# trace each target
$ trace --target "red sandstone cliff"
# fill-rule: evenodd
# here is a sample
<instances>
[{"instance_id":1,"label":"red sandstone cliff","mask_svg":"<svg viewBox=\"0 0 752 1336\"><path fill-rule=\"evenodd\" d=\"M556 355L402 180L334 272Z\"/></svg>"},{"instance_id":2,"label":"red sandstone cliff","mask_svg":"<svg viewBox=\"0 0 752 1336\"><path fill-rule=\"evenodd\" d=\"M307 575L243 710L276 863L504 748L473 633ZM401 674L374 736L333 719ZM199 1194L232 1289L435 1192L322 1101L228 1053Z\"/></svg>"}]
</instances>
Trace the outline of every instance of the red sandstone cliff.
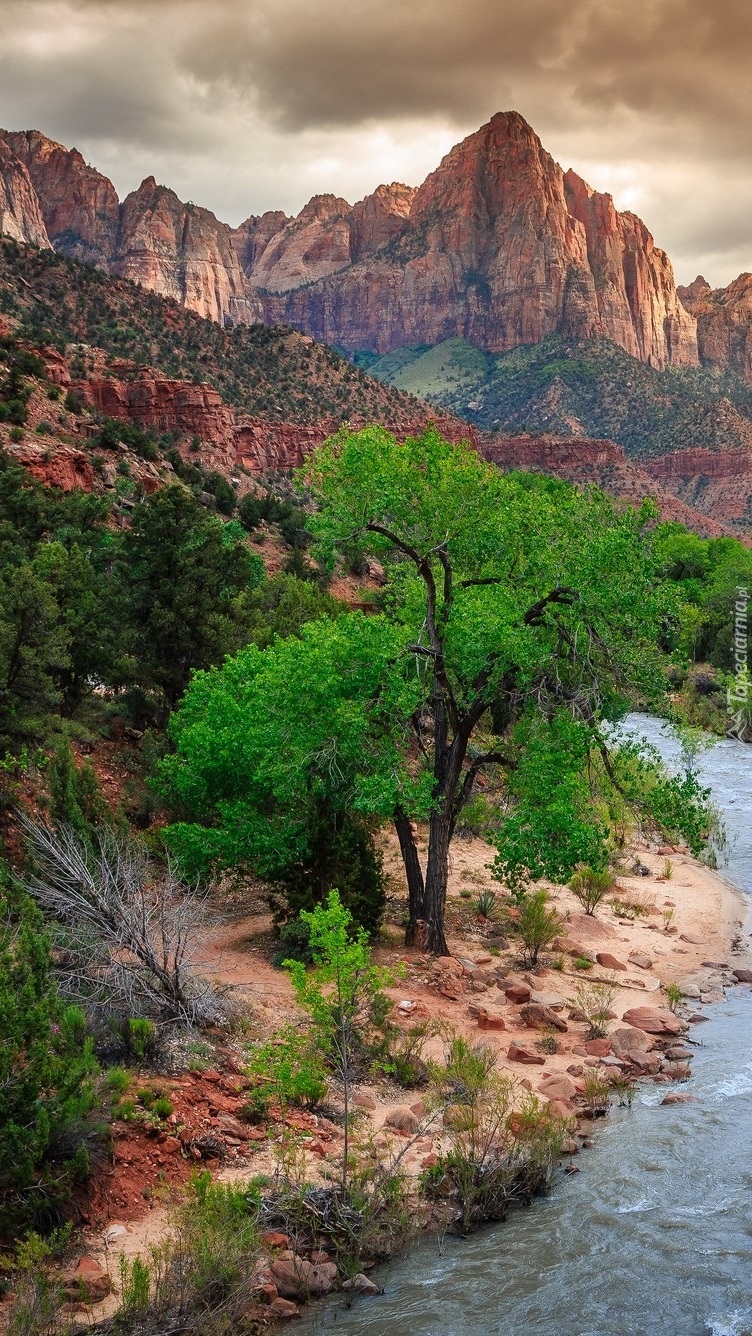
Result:
<instances>
[{"instance_id":1,"label":"red sandstone cliff","mask_svg":"<svg viewBox=\"0 0 752 1336\"><path fill-rule=\"evenodd\" d=\"M72 386L86 406L114 418L129 421L161 433L178 432L187 437L197 437L211 456L211 465L231 475L239 465L258 473L297 468L312 450L342 425L340 418L328 417L313 425L271 422L245 414L223 403L220 394L211 386L170 379L148 372L131 379L117 379L105 376L73 381ZM384 412L382 423L400 439L423 431L430 421L448 438L456 442L467 439L477 446L480 438L477 432L465 422L425 406L425 410ZM356 430L365 425L365 418L353 415L348 422Z\"/></svg>"},{"instance_id":2,"label":"red sandstone cliff","mask_svg":"<svg viewBox=\"0 0 752 1336\"><path fill-rule=\"evenodd\" d=\"M638 218L617 212L609 196L595 194L573 173L563 173L526 122L516 113L500 114L453 149L419 189L388 244L346 265L342 255L335 271L323 278L311 269L306 288L274 282L274 273L264 272L262 299L267 320L286 321L327 342L384 352L405 344L436 343L457 334L490 351L504 351L560 331L576 337L605 336L656 367L697 363L694 322L676 296L671 265ZM344 225L341 203L335 223L320 223L322 234ZM278 266L284 258L284 234L275 241ZM258 264L250 277L261 282Z\"/></svg>"},{"instance_id":3,"label":"red sandstone cliff","mask_svg":"<svg viewBox=\"0 0 752 1336\"><path fill-rule=\"evenodd\" d=\"M261 308L240 266L231 229L207 210L181 202L174 192L157 184L150 176L121 205L116 248L108 265L111 272L139 283L163 296L171 297L207 318L220 322L254 322L262 319Z\"/></svg>"},{"instance_id":4,"label":"red sandstone cliff","mask_svg":"<svg viewBox=\"0 0 752 1336\"><path fill-rule=\"evenodd\" d=\"M458 334L491 351L503 351L558 331L573 336L603 335L654 366L696 364L695 322L677 298L670 263L638 218L617 212L610 197L593 192L573 173L563 173L519 114L500 114L453 149L417 191L403 185L382 186L354 207L332 195L315 196L294 220L272 212L232 230L207 211L184 203L150 177L120 205L110 182L85 164L81 157L32 132L0 135L14 155L12 161L28 168L51 239L58 250L134 280L215 320L286 322L326 342L383 352L407 344L434 343Z\"/></svg>"},{"instance_id":5,"label":"red sandstone cliff","mask_svg":"<svg viewBox=\"0 0 752 1336\"><path fill-rule=\"evenodd\" d=\"M17 241L48 249L50 244L38 199L27 169L0 137L0 235L10 236Z\"/></svg>"},{"instance_id":6,"label":"red sandstone cliff","mask_svg":"<svg viewBox=\"0 0 752 1336\"><path fill-rule=\"evenodd\" d=\"M84 262L107 267L115 249L119 217L119 200L114 187L108 179L87 164L76 148L70 151L36 131L22 132L0 131L0 137L19 161L25 165L36 192L50 240L55 248L70 257Z\"/></svg>"},{"instance_id":7,"label":"red sandstone cliff","mask_svg":"<svg viewBox=\"0 0 752 1336\"><path fill-rule=\"evenodd\" d=\"M681 300L697 321L698 349L701 361L721 368L730 367L741 373L748 381L752 382L752 273L743 273L726 288L713 290L703 277L698 276L691 285L677 289Z\"/></svg>"},{"instance_id":8,"label":"red sandstone cliff","mask_svg":"<svg viewBox=\"0 0 752 1336\"><path fill-rule=\"evenodd\" d=\"M685 479L677 473L659 477L652 467L657 461L639 464L627 460L620 446L611 441L580 438L563 439L550 436L499 436L481 441L480 450L484 457L504 469L515 468L552 474L581 486L593 484L614 496L637 506L646 498L655 499L662 519L676 521L705 536L717 536L730 532L731 526L743 518L744 498L752 499L752 467L748 466L744 487L736 477L736 489L741 501L727 508L704 504L703 487L697 487L695 500L683 494ZM714 459L718 457L707 451L686 451L687 455L710 455ZM699 461L693 459L687 467L694 468Z\"/></svg>"}]
</instances>

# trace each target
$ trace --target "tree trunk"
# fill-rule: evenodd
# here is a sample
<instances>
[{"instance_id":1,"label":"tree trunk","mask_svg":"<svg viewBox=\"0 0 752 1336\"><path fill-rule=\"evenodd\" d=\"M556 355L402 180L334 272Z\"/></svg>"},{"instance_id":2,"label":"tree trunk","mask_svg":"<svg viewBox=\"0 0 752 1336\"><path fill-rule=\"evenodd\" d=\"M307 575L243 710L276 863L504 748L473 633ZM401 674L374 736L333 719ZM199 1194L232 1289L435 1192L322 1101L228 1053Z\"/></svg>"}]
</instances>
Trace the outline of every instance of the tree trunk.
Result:
<instances>
[{"instance_id":1,"label":"tree trunk","mask_svg":"<svg viewBox=\"0 0 752 1336\"><path fill-rule=\"evenodd\" d=\"M410 820L402 810L398 809L394 817L394 825L398 837L408 885L409 897L409 918L404 942L408 946L415 945L419 922L424 918L424 902L425 890L423 874Z\"/></svg>"},{"instance_id":2,"label":"tree trunk","mask_svg":"<svg viewBox=\"0 0 752 1336\"><path fill-rule=\"evenodd\" d=\"M451 819L448 811L440 809L431 816L430 825L429 848L424 897L424 915L426 922L426 950L437 955L449 955L444 930L444 924L448 877L448 861L451 836Z\"/></svg>"}]
</instances>

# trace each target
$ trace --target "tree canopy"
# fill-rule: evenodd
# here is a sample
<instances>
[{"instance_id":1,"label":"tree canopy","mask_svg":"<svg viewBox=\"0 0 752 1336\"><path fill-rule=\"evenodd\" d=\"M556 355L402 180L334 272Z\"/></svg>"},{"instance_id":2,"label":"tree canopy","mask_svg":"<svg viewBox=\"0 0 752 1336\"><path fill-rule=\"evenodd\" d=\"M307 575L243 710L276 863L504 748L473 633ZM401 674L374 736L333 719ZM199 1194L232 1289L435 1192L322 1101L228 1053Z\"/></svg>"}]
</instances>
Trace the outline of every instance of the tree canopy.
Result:
<instances>
[{"instance_id":1,"label":"tree canopy","mask_svg":"<svg viewBox=\"0 0 752 1336\"><path fill-rule=\"evenodd\" d=\"M587 809L585 767L592 748L609 761L600 723L621 717L635 693L656 701L664 690L656 642L668 610L645 529L653 509L619 511L602 493L496 471L468 445L453 446L432 430L401 445L382 428L340 433L314 453L302 475L317 507L311 521L319 561L331 568L341 552L360 551L383 561L387 577L382 613L311 624L297 641L277 641L264 652L245 651L221 668L194 678L172 726L177 753L165 763L166 782L194 819L209 824L208 833L189 821L173 829L172 840L204 857L245 861L267 874L281 847L294 854L306 844L306 805L326 792L327 802L396 824L410 891L409 941L424 934L429 950L445 951L444 920L449 847L460 814L484 770L524 777L526 748L548 749L549 797L530 809L535 830L553 839L562 876L587 852L596 860L605 833ZM410 823L423 816L429 821L429 850L425 870L418 859ZM541 875L527 841L529 872Z\"/></svg>"}]
</instances>

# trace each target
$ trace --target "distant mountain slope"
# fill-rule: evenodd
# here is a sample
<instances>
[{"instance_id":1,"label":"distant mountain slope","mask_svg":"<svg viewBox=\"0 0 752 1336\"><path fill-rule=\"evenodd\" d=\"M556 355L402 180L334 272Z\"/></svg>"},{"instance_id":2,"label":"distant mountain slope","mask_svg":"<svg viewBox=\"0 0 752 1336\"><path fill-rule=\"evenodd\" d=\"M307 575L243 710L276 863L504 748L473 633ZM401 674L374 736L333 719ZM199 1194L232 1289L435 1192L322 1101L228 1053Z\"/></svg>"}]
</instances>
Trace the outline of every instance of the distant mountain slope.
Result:
<instances>
[{"instance_id":1,"label":"distant mountain slope","mask_svg":"<svg viewBox=\"0 0 752 1336\"><path fill-rule=\"evenodd\" d=\"M94 368L119 376L136 376L139 368L156 368L166 377L213 385L224 402L267 421L307 424L358 417L390 423L404 419L425 420L426 406L361 372L338 353L284 327L238 326L228 330L128 281L108 278L99 270L60 258L52 250L38 250L6 241L0 244L0 311L12 317L33 344L80 345L75 355L81 376ZM94 349L102 350L106 357L94 356Z\"/></svg>"},{"instance_id":2,"label":"distant mountain slope","mask_svg":"<svg viewBox=\"0 0 752 1336\"><path fill-rule=\"evenodd\" d=\"M489 354L457 338L431 348L402 349L381 358L355 357L372 375L403 391L425 398L462 417L481 430L611 439L621 445L628 456L643 459L700 447L713 451L752 450L752 388L738 374L705 368L669 368L661 372L640 362L605 340L568 340L554 335L539 343L500 355Z\"/></svg>"},{"instance_id":3,"label":"distant mountain slope","mask_svg":"<svg viewBox=\"0 0 752 1336\"><path fill-rule=\"evenodd\" d=\"M652 366L697 364L696 323L678 299L671 263L637 216L617 211L610 196L594 191L572 171L563 172L519 113L500 113L454 148L418 189L397 183L383 185L355 206L329 193L314 197L294 219L273 211L232 228L149 177L121 203L111 182L80 156L34 131L0 131L4 152L0 165L14 237L52 246L63 255L98 265L112 275L128 277L218 322L285 323L343 349L385 352L409 344L436 343L457 335L496 353L535 342L553 333L582 338L605 337ZM47 233L40 239L38 217L41 213ZM28 230L18 222L28 212Z\"/></svg>"}]
</instances>

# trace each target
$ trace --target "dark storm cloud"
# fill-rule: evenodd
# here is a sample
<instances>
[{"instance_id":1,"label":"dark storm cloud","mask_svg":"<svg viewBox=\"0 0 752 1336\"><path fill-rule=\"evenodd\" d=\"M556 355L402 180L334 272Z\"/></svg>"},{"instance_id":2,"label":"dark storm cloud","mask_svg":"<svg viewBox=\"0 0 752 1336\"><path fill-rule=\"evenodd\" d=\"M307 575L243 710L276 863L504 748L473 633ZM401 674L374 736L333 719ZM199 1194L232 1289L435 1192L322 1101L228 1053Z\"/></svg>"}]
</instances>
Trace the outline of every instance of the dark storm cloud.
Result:
<instances>
[{"instance_id":1,"label":"dark storm cloud","mask_svg":"<svg viewBox=\"0 0 752 1336\"><path fill-rule=\"evenodd\" d=\"M572 165L598 188L612 190L620 207L634 207L673 257L684 280L705 264L710 280L727 281L741 267L752 268L752 179L748 128L752 120L752 4L747 0L412 0L72 0L0 0L0 122L15 128L34 126L80 148L125 190L150 172L232 221L271 206L297 210L310 194L329 189L355 199L385 179L421 180L453 143L499 109L519 109L564 166Z\"/></svg>"}]
</instances>

